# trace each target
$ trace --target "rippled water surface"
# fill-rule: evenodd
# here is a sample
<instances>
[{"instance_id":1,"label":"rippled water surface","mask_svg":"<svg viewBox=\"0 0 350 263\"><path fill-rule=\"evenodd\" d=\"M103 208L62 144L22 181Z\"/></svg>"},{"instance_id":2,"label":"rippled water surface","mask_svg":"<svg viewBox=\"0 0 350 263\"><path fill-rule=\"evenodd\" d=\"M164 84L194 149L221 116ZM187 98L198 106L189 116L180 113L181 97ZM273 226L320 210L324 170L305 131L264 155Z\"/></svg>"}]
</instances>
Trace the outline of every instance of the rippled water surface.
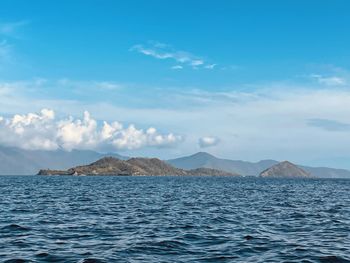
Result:
<instances>
[{"instance_id":1,"label":"rippled water surface","mask_svg":"<svg viewBox=\"0 0 350 263\"><path fill-rule=\"evenodd\" d=\"M250 178L208 177L77 177L1 176L0 183L0 262L350 262L350 180L274 180Z\"/></svg>"}]
</instances>

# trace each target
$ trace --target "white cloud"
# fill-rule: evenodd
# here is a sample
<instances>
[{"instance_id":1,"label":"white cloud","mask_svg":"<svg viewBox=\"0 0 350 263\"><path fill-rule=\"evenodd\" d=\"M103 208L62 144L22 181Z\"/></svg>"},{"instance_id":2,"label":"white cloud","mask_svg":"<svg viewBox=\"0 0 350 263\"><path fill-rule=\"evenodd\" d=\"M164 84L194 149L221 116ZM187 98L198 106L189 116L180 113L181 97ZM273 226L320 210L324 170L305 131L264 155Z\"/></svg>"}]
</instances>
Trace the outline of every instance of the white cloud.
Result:
<instances>
[{"instance_id":1,"label":"white cloud","mask_svg":"<svg viewBox=\"0 0 350 263\"><path fill-rule=\"evenodd\" d=\"M183 69L183 66L179 65L175 65L175 66L170 67L175 70Z\"/></svg>"},{"instance_id":2,"label":"white cloud","mask_svg":"<svg viewBox=\"0 0 350 263\"><path fill-rule=\"evenodd\" d=\"M316 74L312 74L311 77L312 78L318 81L318 83L323 84L321 85L332 86L341 86L347 84L346 79L340 77L334 76L330 76L328 77Z\"/></svg>"},{"instance_id":3,"label":"white cloud","mask_svg":"<svg viewBox=\"0 0 350 263\"><path fill-rule=\"evenodd\" d=\"M44 109L39 113L30 113L22 115L17 114L9 118L0 117L0 145L12 146L32 150L55 150L61 148L66 150L79 149L103 149L130 150L146 147L166 147L174 145L182 141L182 137L173 133L165 134L158 133L156 129L152 127L146 130L138 129L132 124L125 128L118 122L111 122L113 123L104 122L102 127L99 127L98 122L91 117L89 112L85 111L82 120L71 117L63 119L55 119L55 111Z\"/></svg>"},{"instance_id":4,"label":"white cloud","mask_svg":"<svg viewBox=\"0 0 350 263\"><path fill-rule=\"evenodd\" d=\"M206 65L205 68L208 69L213 69L218 65L216 64L208 64L210 65Z\"/></svg>"},{"instance_id":5,"label":"white cloud","mask_svg":"<svg viewBox=\"0 0 350 263\"><path fill-rule=\"evenodd\" d=\"M208 136L200 138L198 142L200 147L203 148L217 145L220 141L219 138L211 136Z\"/></svg>"},{"instance_id":6,"label":"white cloud","mask_svg":"<svg viewBox=\"0 0 350 263\"><path fill-rule=\"evenodd\" d=\"M199 59L197 59L192 61L191 60L191 64L193 67L197 67L200 66L204 64L204 61Z\"/></svg>"},{"instance_id":7,"label":"white cloud","mask_svg":"<svg viewBox=\"0 0 350 263\"><path fill-rule=\"evenodd\" d=\"M178 63L182 64L187 65L193 68L204 67L211 66L206 64L205 60L198 57L188 52L184 51L179 51L174 49L170 46L166 44L155 42L150 42L147 46L139 44L134 46L130 49L145 55L153 57L157 59L165 60L166 59L170 59ZM180 69L179 65L176 65L171 68L174 69Z\"/></svg>"}]
</instances>

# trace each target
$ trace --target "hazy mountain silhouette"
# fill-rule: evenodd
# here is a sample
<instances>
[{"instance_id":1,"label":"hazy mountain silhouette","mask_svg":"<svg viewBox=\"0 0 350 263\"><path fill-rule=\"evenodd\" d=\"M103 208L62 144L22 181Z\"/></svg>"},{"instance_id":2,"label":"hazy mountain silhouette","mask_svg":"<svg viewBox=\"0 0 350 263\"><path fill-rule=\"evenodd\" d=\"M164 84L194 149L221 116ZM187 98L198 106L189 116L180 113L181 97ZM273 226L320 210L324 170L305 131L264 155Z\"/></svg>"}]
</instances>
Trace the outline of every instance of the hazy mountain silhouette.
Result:
<instances>
[{"instance_id":1,"label":"hazy mountain silhouette","mask_svg":"<svg viewBox=\"0 0 350 263\"><path fill-rule=\"evenodd\" d=\"M95 151L85 150L73 150L69 152L64 150L50 151L36 150L32 151L11 147L4 147L0 146L0 175L26 175L35 174L41 169L49 168L51 169L64 170L81 165L92 163L106 156L114 157L123 160L129 159L128 157L113 153L99 153ZM272 160L264 160L257 162L250 162L238 160L221 159L205 152L199 152L192 155L166 161L175 167L187 170L201 168L209 168L247 176L248 175L257 176L263 171L278 163L278 161ZM325 167L311 167L298 165L298 166L316 177L327 178L350 178L350 171L343 169L337 169Z\"/></svg>"},{"instance_id":2,"label":"hazy mountain silhouette","mask_svg":"<svg viewBox=\"0 0 350 263\"><path fill-rule=\"evenodd\" d=\"M257 162L252 162L237 160L222 159L205 152L199 152L192 155L174 159L168 160L168 164L169 163L176 167L184 169L193 169L203 167L222 170L230 172L235 172L242 175L248 176L250 175L254 176L258 176L261 172L269 168L274 165L280 163L275 160L264 160ZM343 169L339 169L324 167L313 167L298 165L302 169L316 177L325 178L350 178L350 171Z\"/></svg>"},{"instance_id":3,"label":"hazy mountain silhouette","mask_svg":"<svg viewBox=\"0 0 350 263\"><path fill-rule=\"evenodd\" d=\"M221 159L214 156L208 153L204 152L199 152L190 156L189 156L168 160L168 162L176 167L186 169L193 169L203 167L222 170L238 173L242 175L258 175L262 171L279 162L272 160L263 160L256 163L238 160Z\"/></svg>"},{"instance_id":4,"label":"hazy mountain silhouette","mask_svg":"<svg viewBox=\"0 0 350 263\"><path fill-rule=\"evenodd\" d=\"M33 151L10 147L0 147L0 175L25 175L36 174L38 170L43 168L60 169L67 169L74 166L82 165L93 162L105 156L112 156L121 159L127 159L127 157L116 154L102 154L94 151L84 150L73 150L69 152L64 150L48 151L37 150Z\"/></svg>"}]
</instances>

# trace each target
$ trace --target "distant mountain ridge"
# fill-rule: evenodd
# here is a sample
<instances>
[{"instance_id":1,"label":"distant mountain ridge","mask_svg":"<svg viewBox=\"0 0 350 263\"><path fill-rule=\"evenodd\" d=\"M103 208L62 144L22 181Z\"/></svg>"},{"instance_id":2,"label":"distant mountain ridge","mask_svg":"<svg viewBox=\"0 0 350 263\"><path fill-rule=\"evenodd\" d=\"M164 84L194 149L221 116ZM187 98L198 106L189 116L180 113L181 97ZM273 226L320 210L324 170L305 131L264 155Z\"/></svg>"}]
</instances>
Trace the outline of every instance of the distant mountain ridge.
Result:
<instances>
[{"instance_id":1,"label":"distant mountain ridge","mask_svg":"<svg viewBox=\"0 0 350 263\"><path fill-rule=\"evenodd\" d=\"M102 154L94 151L84 150L73 150L69 152L61 150L54 151L32 150L27 150L11 147L0 147L0 175L35 175L41 168L62 169L67 169L71 167L93 162L106 156L112 156L121 159L127 159L128 157L113 153L111 154Z\"/></svg>"},{"instance_id":2,"label":"distant mountain ridge","mask_svg":"<svg viewBox=\"0 0 350 263\"><path fill-rule=\"evenodd\" d=\"M245 161L224 159L218 158L208 153L204 152L199 152L192 155L174 159L167 160L167 162L171 164L176 167L186 169L193 169L203 167L217 169L231 172L235 172L245 176L257 176L263 171L269 168L274 165L278 164L279 162L275 160L264 160L257 162L251 162ZM323 178L350 178L350 171L343 169L339 169L324 167L311 167L299 165L297 166L316 177Z\"/></svg>"},{"instance_id":3,"label":"distant mountain ridge","mask_svg":"<svg viewBox=\"0 0 350 263\"><path fill-rule=\"evenodd\" d=\"M262 171L278 163L278 161L272 160L263 160L256 163L238 160L221 159L214 156L208 153L204 152L199 152L189 156L168 160L167 162L179 168L188 169L193 169L201 167L211 168L215 169L219 169L231 172L236 172L243 175L249 175L256 176Z\"/></svg>"},{"instance_id":4,"label":"distant mountain ridge","mask_svg":"<svg viewBox=\"0 0 350 263\"><path fill-rule=\"evenodd\" d=\"M127 160L122 160L112 157L105 157L90 164L71 168L67 170L40 170L38 175L91 175L95 176L99 175L130 176L139 176L143 175L154 176L162 176L166 175L181 176L240 176L236 174L208 168L202 168L187 170L174 167L167 163L156 158L131 158Z\"/></svg>"},{"instance_id":5,"label":"distant mountain ridge","mask_svg":"<svg viewBox=\"0 0 350 263\"><path fill-rule=\"evenodd\" d=\"M122 160L130 159L128 157L113 153L100 153L88 150L73 150L69 152L61 150L53 151L47 151L37 150L33 151L10 147L4 147L0 146L0 175L32 175L37 173L40 169L47 168L60 170L64 170L81 165L88 164L107 156L115 157ZM236 160L222 159L205 152L200 152L195 154L175 159L167 160L167 162L177 168L186 169L208 168L226 171L226 172L237 173L246 176L258 176L264 170L278 163L278 161L272 160L264 160L257 162L251 162ZM312 167L297 165L301 168L317 177L324 178L350 178L350 171L343 169L337 169L325 167Z\"/></svg>"}]
</instances>

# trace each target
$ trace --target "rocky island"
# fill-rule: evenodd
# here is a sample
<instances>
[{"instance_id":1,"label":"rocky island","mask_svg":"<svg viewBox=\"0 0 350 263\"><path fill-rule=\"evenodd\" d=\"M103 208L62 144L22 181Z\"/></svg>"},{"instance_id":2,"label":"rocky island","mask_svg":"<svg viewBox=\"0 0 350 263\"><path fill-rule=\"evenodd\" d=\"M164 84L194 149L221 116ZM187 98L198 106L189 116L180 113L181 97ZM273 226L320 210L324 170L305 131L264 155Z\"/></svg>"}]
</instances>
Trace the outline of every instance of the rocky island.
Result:
<instances>
[{"instance_id":1,"label":"rocky island","mask_svg":"<svg viewBox=\"0 0 350 263\"><path fill-rule=\"evenodd\" d=\"M215 169L205 168L200 168L188 170L176 168L167 163L156 158L131 158L127 160L122 160L112 157L105 157L97 161L87 165L79 166L65 170L52 170L48 169L39 171L38 175L105 175L128 176L154 175L157 176L164 175L187 176L239 176L239 174Z\"/></svg>"},{"instance_id":2,"label":"rocky island","mask_svg":"<svg viewBox=\"0 0 350 263\"><path fill-rule=\"evenodd\" d=\"M260 177L282 178L312 178L311 174L305 171L299 167L292 163L288 161L283 161L267 169L260 173Z\"/></svg>"}]
</instances>

